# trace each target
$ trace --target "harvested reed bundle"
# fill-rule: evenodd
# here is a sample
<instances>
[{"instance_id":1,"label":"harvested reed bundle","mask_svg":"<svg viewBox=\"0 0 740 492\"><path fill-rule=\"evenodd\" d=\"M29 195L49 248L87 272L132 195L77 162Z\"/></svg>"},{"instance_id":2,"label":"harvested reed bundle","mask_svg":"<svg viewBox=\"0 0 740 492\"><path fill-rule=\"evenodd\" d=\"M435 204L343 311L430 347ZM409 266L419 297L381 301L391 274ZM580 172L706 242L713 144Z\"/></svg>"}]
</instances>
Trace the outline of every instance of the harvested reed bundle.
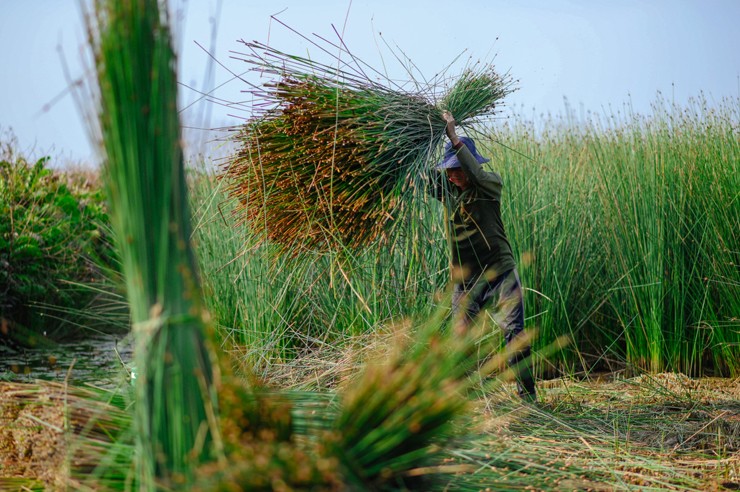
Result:
<instances>
[{"instance_id":1,"label":"harvested reed bundle","mask_svg":"<svg viewBox=\"0 0 740 492\"><path fill-rule=\"evenodd\" d=\"M218 433L212 417L217 411L214 393L217 375L212 368L216 357L206 343L208 313L204 310L196 262L190 242L191 228L177 100L176 60L165 1L132 0L128 1L96 0L88 20L89 38L97 69L97 118L106 162L103 172L110 201L111 219L120 256L136 343L135 358L137 369L135 410L137 477L141 491L172 487L184 488L192 479L193 466L212 458L211 440Z\"/></svg>"},{"instance_id":2,"label":"harvested reed bundle","mask_svg":"<svg viewBox=\"0 0 740 492\"><path fill-rule=\"evenodd\" d=\"M356 247L392 237L393 226L401 222L409 197L423 186L428 162L433 160L444 134L445 121L440 117L443 109L451 111L460 124L470 123L476 117L492 116L499 101L513 89L510 79L497 74L490 65L467 69L444 97L438 98L439 88L431 85L411 93L392 83L385 87L367 76L357 60L352 72L333 68L308 59L285 54L261 43L244 43L252 51L242 59L256 66L255 70L274 78L254 91L256 116L242 127L236 138L241 148L228 163L224 173L231 197L238 200L237 217L285 251L324 250L337 246Z\"/></svg>"},{"instance_id":3,"label":"harvested reed bundle","mask_svg":"<svg viewBox=\"0 0 740 492\"><path fill-rule=\"evenodd\" d=\"M310 403L302 402L303 409L293 407L297 397L285 391L275 392L266 388L259 382L250 377L248 382L229 373L231 367L224 367L226 373L219 391L219 417L223 440L223 458L203 465L197 471L198 480L190 490L201 492L269 490L314 490L319 491L344 490L335 460L330 457L321 457L315 447L316 442L307 435L307 428L313 420L321 421L322 416L306 415L308 408L327 410L320 394L307 393L302 395Z\"/></svg>"}]
</instances>

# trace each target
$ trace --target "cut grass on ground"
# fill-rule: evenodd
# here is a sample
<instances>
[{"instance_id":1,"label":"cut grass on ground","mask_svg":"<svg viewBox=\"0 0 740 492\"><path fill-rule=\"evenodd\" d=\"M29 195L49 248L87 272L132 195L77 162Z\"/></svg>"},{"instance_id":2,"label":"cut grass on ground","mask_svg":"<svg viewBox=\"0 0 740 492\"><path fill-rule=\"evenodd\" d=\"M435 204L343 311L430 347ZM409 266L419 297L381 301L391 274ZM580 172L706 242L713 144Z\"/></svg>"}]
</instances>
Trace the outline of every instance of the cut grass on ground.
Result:
<instances>
[{"instance_id":1,"label":"cut grass on ground","mask_svg":"<svg viewBox=\"0 0 740 492\"><path fill-rule=\"evenodd\" d=\"M474 397L478 404L475 419L479 426L477 437L452 451L449 460L464 465L475 465L476 473L452 478L455 490L515 490L732 490L740 488L740 379L703 378L695 379L674 373L622 378L617 374L588 379L565 378L539 382L539 400L536 405L523 405L515 396L513 385L507 384L493 390L482 390ZM284 365L274 366L269 374L272 385L295 390L328 390L353 378L360 363L373 358L367 354L387 351L397 335L388 334L382 337L361 337L343 350L327 344Z\"/></svg>"},{"instance_id":2,"label":"cut grass on ground","mask_svg":"<svg viewBox=\"0 0 740 492\"><path fill-rule=\"evenodd\" d=\"M618 376L589 380L562 379L541 382L538 404L530 406L519 403L510 385L472 395L477 403L474 419L477 424L476 438L456 445L449 453L448 464L461 464L475 472L449 477L455 490L702 490L733 490L740 487L740 379L692 379L680 374L666 373L620 380ZM76 440L63 438L64 392L69 390L58 384L40 382L36 385L0 384L0 395L3 420L0 425L3 444L0 448L0 485L15 483L10 477L43 480L53 490L55 480L66 472L65 447ZM366 359L366 349L357 349L354 355L343 354L332 362L315 357L303 359L303 370L275 371L270 383L277 385L284 381L292 390L318 390L331 393L338 383L357 372L357 360ZM298 399L294 401L296 413L332 412L332 406L316 405L317 398L309 397L305 404ZM29 432L33 433L34 447L30 462L26 464L17 451L28 445ZM366 339L362 346L384 351L384 342L368 343ZM66 401L80 401L70 394Z\"/></svg>"},{"instance_id":3,"label":"cut grass on ground","mask_svg":"<svg viewBox=\"0 0 740 492\"><path fill-rule=\"evenodd\" d=\"M504 479L485 486L498 487L568 490L658 489L677 490L720 490L740 488L740 379L691 379L679 374L665 373L626 379L580 381L565 379L545 382L540 385L540 402L535 406L522 406L502 391L481 398L482 407L479 419L485 427L480 439L466 448L455 452L459 459L479 463L482 476L497 476Z\"/></svg>"}]
</instances>

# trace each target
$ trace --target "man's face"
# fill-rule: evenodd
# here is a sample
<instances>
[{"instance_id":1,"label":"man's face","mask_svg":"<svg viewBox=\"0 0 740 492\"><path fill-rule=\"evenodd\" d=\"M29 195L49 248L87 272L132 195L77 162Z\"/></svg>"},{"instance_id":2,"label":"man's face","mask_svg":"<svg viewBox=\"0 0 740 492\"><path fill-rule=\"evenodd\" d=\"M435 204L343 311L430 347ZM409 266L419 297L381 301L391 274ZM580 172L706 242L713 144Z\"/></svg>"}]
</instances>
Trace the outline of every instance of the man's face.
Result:
<instances>
[{"instance_id":1,"label":"man's face","mask_svg":"<svg viewBox=\"0 0 740 492\"><path fill-rule=\"evenodd\" d=\"M448 180L462 190L465 190L469 185L469 180L467 176L461 168L452 168L446 170Z\"/></svg>"}]
</instances>

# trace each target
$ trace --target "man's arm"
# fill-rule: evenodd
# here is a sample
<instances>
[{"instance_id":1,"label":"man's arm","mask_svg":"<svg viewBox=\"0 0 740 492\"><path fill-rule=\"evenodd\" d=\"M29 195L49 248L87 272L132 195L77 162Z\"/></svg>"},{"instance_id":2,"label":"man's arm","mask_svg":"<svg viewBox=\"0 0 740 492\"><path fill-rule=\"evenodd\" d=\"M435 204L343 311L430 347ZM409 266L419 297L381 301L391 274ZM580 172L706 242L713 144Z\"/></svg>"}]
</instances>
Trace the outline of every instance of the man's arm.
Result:
<instances>
[{"instance_id":1,"label":"man's arm","mask_svg":"<svg viewBox=\"0 0 740 492\"><path fill-rule=\"evenodd\" d=\"M461 142L456 134L455 128L456 124L454 117L449 111L443 111L442 116L446 123L445 131L452 144L455 149L459 150L464 144Z\"/></svg>"}]
</instances>

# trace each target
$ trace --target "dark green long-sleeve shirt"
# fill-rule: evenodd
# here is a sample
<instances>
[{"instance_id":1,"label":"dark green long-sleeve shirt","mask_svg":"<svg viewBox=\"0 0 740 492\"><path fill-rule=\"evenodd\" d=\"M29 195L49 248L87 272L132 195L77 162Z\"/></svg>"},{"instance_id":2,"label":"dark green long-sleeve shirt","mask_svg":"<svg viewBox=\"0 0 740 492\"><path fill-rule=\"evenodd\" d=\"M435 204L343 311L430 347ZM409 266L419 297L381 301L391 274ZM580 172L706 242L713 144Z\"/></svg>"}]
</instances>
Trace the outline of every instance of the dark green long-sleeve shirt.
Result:
<instances>
[{"instance_id":1,"label":"dark green long-sleeve shirt","mask_svg":"<svg viewBox=\"0 0 740 492\"><path fill-rule=\"evenodd\" d=\"M480 278L484 272L486 278L493 278L514 268L516 265L501 217L501 200L503 183L499 174L484 170L467 147L464 145L456 152L462 168L469 180L470 185L465 191L449 183L448 206L450 223L449 225L452 266L461 267L467 282Z\"/></svg>"}]
</instances>

